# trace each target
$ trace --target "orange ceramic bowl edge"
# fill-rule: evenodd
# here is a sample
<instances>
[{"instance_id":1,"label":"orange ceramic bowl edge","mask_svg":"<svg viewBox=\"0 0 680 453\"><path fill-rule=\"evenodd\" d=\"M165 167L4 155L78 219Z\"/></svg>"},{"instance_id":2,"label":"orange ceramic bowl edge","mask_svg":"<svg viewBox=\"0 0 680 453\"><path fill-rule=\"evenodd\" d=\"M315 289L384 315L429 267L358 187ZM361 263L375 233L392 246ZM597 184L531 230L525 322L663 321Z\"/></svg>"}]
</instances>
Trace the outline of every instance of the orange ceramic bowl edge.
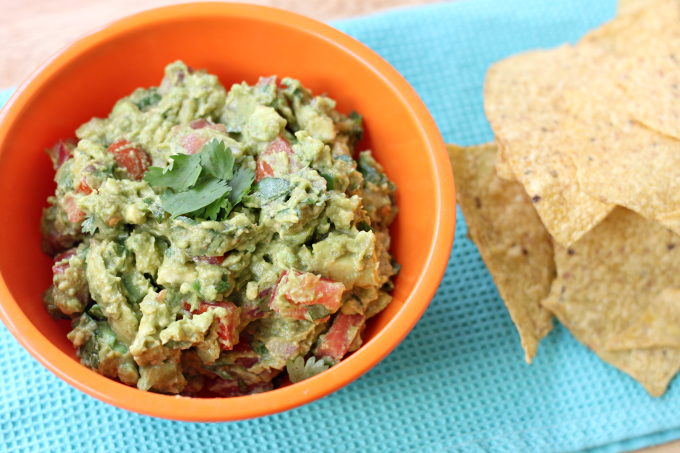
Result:
<instances>
[{"instance_id":1,"label":"orange ceramic bowl edge","mask_svg":"<svg viewBox=\"0 0 680 453\"><path fill-rule=\"evenodd\" d=\"M415 236L413 246L426 249L419 271L407 278L411 287L408 294L399 293L399 279L394 299L401 301L390 316L358 351L328 371L302 382L262 394L226 399L201 399L142 392L99 375L84 367L53 344L28 317L13 295L4 275L11 259L0 246L0 317L8 329L32 356L62 380L95 398L121 408L151 416L176 420L199 422L235 421L269 415L291 409L326 396L360 377L393 350L419 320L437 289L446 267L453 240L456 216L455 195L453 178L445 147L435 123L421 100L399 73L373 51L352 38L326 25L292 13L270 8L239 4L198 3L166 7L141 13L110 24L68 45L44 64L20 86L0 113L0 166L9 160L4 144L12 133L18 117L59 73L91 49L105 47L119 36L146 27L161 27L174 21L221 16L276 23L310 36L325 46L337 47L378 75L410 116L424 145L428 147L428 174L420 176L434 179L429 209L433 214L428 220L429 235L426 242ZM0 199L0 237L8 234L7 222L14 222L13 215ZM12 188L8 181L0 180L0 193L10 196ZM398 197L403 195L408 188L399 185Z\"/></svg>"}]
</instances>

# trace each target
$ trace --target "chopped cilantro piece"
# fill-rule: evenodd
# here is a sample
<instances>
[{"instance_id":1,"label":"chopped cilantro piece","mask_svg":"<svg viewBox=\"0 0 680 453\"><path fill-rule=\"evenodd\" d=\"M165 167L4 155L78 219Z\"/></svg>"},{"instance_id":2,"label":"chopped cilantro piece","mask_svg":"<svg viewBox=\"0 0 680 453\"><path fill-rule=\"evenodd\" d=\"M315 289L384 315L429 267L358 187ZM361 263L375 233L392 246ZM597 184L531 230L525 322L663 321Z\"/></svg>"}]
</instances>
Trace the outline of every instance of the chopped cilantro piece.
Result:
<instances>
[{"instance_id":1,"label":"chopped cilantro piece","mask_svg":"<svg viewBox=\"0 0 680 453\"><path fill-rule=\"evenodd\" d=\"M368 231L374 232L374 229L365 221L360 221L356 226L359 231L369 232Z\"/></svg>"},{"instance_id":2,"label":"chopped cilantro piece","mask_svg":"<svg viewBox=\"0 0 680 453\"><path fill-rule=\"evenodd\" d=\"M320 304L315 305L310 305L306 308L308 308L308 312L312 320L316 320L324 318L330 314L330 311L325 306Z\"/></svg>"},{"instance_id":3,"label":"chopped cilantro piece","mask_svg":"<svg viewBox=\"0 0 680 453\"><path fill-rule=\"evenodd\" d=\"M393 271L392 275L397 275L400 271L402 266L393 258L391 258L390 263L393 269Z\"/></svg>"},{"instance_id":4,"label":"chopped cilantro piece","mask_svg":"<svg viewBox=\"0 0 680 453\"><path fill-rule=\"evenodd\" d=\"M309 357L305 363L304 357L300 356L293 360L288 360L286 366L291 382L296 383L321 373L329 368L322 359L318 360L314 357Z\"/></svg>"},{"instance_id":5,"label":"chopped cilantro piece","mask_svg":"<svg viewBox=\"0 0 680 453\"><path fill-rule=\"evenodd\" d=\"M81 225L81 229L83 233L95 234L96 230L97 230L97 226L95 223L93 216L90 214L91 215L87 215Z\"/></svg>"},{"instance_id":6,"label":"chopped cilantro piece","mask_svg":"<svg viewBox=\"0 0 680 453\"><path fill-rule=\"evenodd\" d=\"M384 175L377 170L377 169L364 159L360 158L358 162L357 169L362 175L365 181L367 181L379 185L386 179Z\"/></svg>"},{"instance_id":7,"label":"chopped cilantro piece","mask_svg":"<svg viewBox=\"0 0 680 453\"><path fill-rule=\"evenodd\" d=\"M347 155L339 155L334 157L335 160L341 160L346 162L350 164L354 164L355 161L353 160L351 156Z\"/></svg>"},{"instance_id":8,"label":"chopped cilantro piece","mask_svg":"<svg viewBox=\"0 0 680 453\"><path fill-rule=\"evenodd\" d=\"M288 180L280 178L275 178L267 177L258 182L253 188L254 191L259 193L261 197L267 200L281 196L282 196L290 192L290 184Z\"/></svg>"},{"instance_id":9,"label":"chopped cilantro piece","mask_svg":"<svg viewBox=\"0 0 680 453\"><path fill-rule=\"evenodd\" d=\"M223 275L222 279L221 280L215 287L215 291L218 293L222 293L227 291L232 285L229 283L227 275Z\"/></svg>"},{"instance_id":10,"label":"chopped cilantro piece","mask_svg":"<svg viewBox=\"0 0 680 453\"><path fill-rule=\"evenodd\" d=\"M254 352L255 352L262 357L266 355L269 352L267 348L264 344L264 343L258 340L254 340L250 345Z\"/></svg>"},{"instance_id":11,"label":"chopped cilantro piece","mask_svg":"<svg viewBox=\"0 0 680 453\"><path fill-rule=\"evenodd\" d=\"M136 104L140 111L146 111L151 107L155 106L162 100L162 96L156 92L155 88L150 88L147 93L146 96L142 97Z\"/></svg>"}]
</instances>

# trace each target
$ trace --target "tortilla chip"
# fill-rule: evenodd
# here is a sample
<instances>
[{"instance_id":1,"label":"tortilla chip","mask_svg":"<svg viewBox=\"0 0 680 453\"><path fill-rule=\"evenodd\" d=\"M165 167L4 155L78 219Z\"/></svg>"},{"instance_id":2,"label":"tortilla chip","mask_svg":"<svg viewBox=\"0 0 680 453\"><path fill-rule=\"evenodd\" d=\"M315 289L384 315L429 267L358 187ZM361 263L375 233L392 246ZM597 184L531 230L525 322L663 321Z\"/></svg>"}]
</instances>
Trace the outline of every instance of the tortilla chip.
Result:
<instances>
[{"instance_id":1,"label":"tortilla chip","mask_svg":"<svg viewBox=\"0 0 680 453\"><path fill-rule=\"evenodd\" d=\"M578 182L582 190L604 202L627 207L652 220L656 220L680 234L680 227L677 214L680 209L680 141L660 134L636 122L629 113L620 107L626 101L624 92L605 78L592 77L581 90L566 91L564 95L568 106L573 115L563 122L565 144L577 168Z\"/></svg>"},{"instance_id":2,"label":"tortilla chip","mask_svg":"<svg viewBox=\"0 0 680 453\"><path fill-rule=\"evenodd\" d=\"M650 347L613 351L606 348L622 332L641 319L645 312L667 288L680 286L680 237L660 225L624 208L617 207L605 220L568 249L556 245L554 253L558 274L552 285L550 294L543 302L543 306L552 311L580 342L586 345L602 359L634 378L653 396L662 395L673 377L680 369L680 348Z\"/></svg>"},{"instance_id":3,"label":"tortilla chip","mask_svg":"<svg viewBox=\"0 0 680 453\"><path fill-rule=\"evenodd\" d=\"M561 125L568 112L562 98L563 90L580 87L590 77L597 73L597 67L584 71L583 65L575 60L576 50L569 46L564 46L548 51L535 51L514 56L496 63L488 70L484 88L484 104L486 115L498 140L503 145L504 157L512 171L529 195L544 225L556 241L564 246L569 246L602 220L614 208L587 194L580 189L576 176L576 168L565 150L560 148L563 144L561 137Z\"/></svg>"},{"instance_id":4,"label":"tortilla chip","mask_svg":"<svg viewBox=\"0 0 680 453\"><path fill-rule=\"evenodd\" d=\"M640 318L608 341L606 345L607 350L612 351L641 348L665 347L680 348L680 288L666 288L659 296L651 300L650 304Z\"/></svg>"},{"instance_id":5,"label":"tortilla chip","mask_svg":"<svg viewBox=\"0 0 680 453\"><path fill-rule=\"evenodd\" d=\"M613 20L596 29L592 30L583 37L580 43L595 44L605 49L613 55L629 55L651 38L660 35L666 30L680 26L680 0L649 0L639 8L631 7L626 14L621 14Z\"/></svg>"},{"instance_id":6,"label":"tortilla chip","mask_svg":"<svg viewBox=\"0 0 680 453\"><path fill-rule=\"evenodd\" d=\"M501 143L496 142L498 150L496 158L496 172L499 177L508 181L517 181L517 179L512 171L512 169L509 164L506 157Z\"/></svg>"},{"instance_id":7,"label":"tortilla chip","mask_svg":"<svg viewBox=\"0 0 680 453\"><path fill-rule=\"evenodd\" d=\"M651 0L618 0L617 11L618 16L634 13L640 10L649 4Z\"/></svg>"},{"instance_id":8,"label":"tortilla chip","mask_svg":"<svg viewBox=\"0 0 680 453\"><path fill-rule=\"evenodd\" d=\"M620 66L618 82L624 87L628 96L625 105L629 113L637 120L652 129L675 138L680 138L680 61L678 53L680 46L680 32L666 33L654 39L649 40L646 45L641 47Z\"/></svg>"},{"instance_id":9,"label":"tortilla chip","mask_svg":"<svg viewBox=\"0 0 680 453\"><path fill-rule=\"evenodd\" d=\"M539 304L548 295L555 272L551 240L521 184L500 179L495 172L497 149L496 144L491 143L469 148L461 148L454 145L447 145L455 179L457 200L465 217L469 235L477 247L518 330L526 361L530 363L536 352L539 341L552 330L552 315Z\"/></svg>"}]
</instances>

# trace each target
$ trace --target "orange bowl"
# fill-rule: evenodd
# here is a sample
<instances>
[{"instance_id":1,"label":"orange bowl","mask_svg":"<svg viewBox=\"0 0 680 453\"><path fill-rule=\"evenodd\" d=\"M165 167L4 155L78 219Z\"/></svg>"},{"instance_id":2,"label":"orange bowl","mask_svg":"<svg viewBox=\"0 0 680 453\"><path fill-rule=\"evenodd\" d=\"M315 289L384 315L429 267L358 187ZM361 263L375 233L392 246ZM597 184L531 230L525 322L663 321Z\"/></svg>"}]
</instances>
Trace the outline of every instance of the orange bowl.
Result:
<instances>
[{"instance_id":1,"label":"orange bowl","mask_svg":"<svg viewBox=\"0 0 680 453\"><path fill-rule=\"evenodd\" d=\"M352 382L384 358L410 331L429 304L445 270L453 240L456 212L453 178L444 144L432 117L409 84L381 57L354 39L322 23L282 10L242 4L201 3L165 7L128 17L81 38L56 54L24 82L0 113L0 316L9 330L34 357L57 376L87 394L118 407L146 415L183 421L234 421L273 414L314 401ZM106 117L117 100L137 88L159 84L165 65L178 59L217 75L226 88L244 80L253 84L259 77L274 74L296 78L317 93L325 92L337 102L339 112L355 110L364 116L366 133L359 149L370 149L398 187L397 200L400 212L391 229L393 254L403 267L397 279L393 304L369 323L361 349L328 371L307 380L266 393L226 399L180 397L144 392L104 377L80 365L66 336L70 323L52 320L43 308L40 294L51 282L51 259L41 252L39 226L41 212L54 188L52 164L44 151L62 137L72 137L76 128L94 116Z\"/></svg>"}]
</instances>

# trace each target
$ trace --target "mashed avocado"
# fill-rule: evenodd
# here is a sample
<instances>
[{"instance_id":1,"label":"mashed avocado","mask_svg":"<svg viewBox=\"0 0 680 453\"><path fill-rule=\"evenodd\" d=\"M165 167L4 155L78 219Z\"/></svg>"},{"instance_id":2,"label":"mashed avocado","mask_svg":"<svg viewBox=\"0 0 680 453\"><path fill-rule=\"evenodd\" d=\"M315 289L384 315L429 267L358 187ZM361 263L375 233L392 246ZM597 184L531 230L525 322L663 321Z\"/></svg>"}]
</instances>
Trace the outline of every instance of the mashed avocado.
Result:
<instances>
[{"instance_id":1,"label":"mashed avocado","mask_svg":"<svg viewBox=\"0 0 680 453\"><path fill-rule=\"evenodd\" d=\"M294 79L261 78L256 85L236 84L227 92L215 76L177 62L168 65L159 88L139 89L117 102L107 119L94 118L76 130L77 139L61 140L48 152L55 166L57 188L41 221L44 251L54 257L53 284L44 294L44 305L53 317L71 319L73 329L68 335L82 364L103 375L144 390L193 396L203 388L224 396L235 396L271 390L283 369L295 382L327 369L361 346L366 319L382 311L391 301L392 278L400 269L389 253L390 237L387 229L397 213L394 185L368 151L356 152L363 132L361 116L337 113L333 99L314 95ZM186 207L222 190L198 210ZM206 158L209 148L227 158L218 162Z\"/></svg>"}]
</instances>

